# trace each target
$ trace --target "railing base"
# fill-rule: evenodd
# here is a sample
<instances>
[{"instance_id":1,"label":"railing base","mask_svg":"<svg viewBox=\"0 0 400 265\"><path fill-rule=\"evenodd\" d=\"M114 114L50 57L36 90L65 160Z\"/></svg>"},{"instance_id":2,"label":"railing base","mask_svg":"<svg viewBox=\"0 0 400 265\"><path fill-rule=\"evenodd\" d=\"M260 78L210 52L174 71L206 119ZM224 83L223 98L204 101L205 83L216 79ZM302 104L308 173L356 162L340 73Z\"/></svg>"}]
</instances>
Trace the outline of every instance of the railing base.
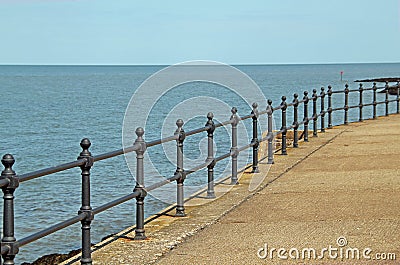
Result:
<instances>
[{"instance_id":1,"label":"railing base","mask_svg":"<svg viewBox=\"0 0 400 265\"><path fill-rule=\"evenodd\" d=\"M207 194L206 198L208 199L212 199L216 198L215 192L207 192Z\"/></svg>"}]
</instances>

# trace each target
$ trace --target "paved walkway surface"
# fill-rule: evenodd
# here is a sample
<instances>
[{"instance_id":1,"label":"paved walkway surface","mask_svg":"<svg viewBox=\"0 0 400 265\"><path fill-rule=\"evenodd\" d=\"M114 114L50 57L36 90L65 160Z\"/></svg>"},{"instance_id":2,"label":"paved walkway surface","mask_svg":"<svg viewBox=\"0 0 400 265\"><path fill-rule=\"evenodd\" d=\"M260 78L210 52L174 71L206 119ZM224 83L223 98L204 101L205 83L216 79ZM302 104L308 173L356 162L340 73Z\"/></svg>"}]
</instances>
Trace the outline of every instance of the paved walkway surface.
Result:
<instances>
[{"instance_id":1,"label":"paved walkway surface","mask_svg":"<svg viewBox=\"0 0 400 265\"><path fill-rule=\"evenodd\" d=\"M93 253L94 264L144 264L148 263L165 264L333 264L400 264L400 167L399 163L400 145L400 115L393 115L346 126L339 126L310 138L309 143L301 143L298 149L288 148L288 156L276 155L274 166L267 165L264 161L260 163L261 173L254 175L246 172L241 176L239 185L233 187L224 182L216 186L216 191L221 197L209 203L195 206L205 200L200 196L188 202L187 217L179 218L163 213L155 220L147 222L146 229L149 240L139 242L131 240L133 236L132 227L106 242ZM249 191L249 183L254 180L263 182L255 191ZM392 253L396 255L396 260L392 262ZM387 259L377 261L379 257Z\"/></svg>"}]
</instances>

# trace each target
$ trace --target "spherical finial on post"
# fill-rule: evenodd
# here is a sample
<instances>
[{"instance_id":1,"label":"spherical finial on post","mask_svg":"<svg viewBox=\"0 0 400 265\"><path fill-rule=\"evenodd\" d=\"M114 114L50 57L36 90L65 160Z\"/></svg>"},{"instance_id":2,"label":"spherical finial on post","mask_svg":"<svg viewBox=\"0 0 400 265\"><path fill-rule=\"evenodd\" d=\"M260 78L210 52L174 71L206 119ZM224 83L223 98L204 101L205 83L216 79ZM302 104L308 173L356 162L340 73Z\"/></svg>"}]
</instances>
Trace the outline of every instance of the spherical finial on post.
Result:
<instances>
[{"instance_id":1,"label":"spherical finial on post","mask_svg":"<svg viewBox=\"0 0 400 265\"><path fill-rule=\"evenodd\" d=\"M89 139L87 138L85 138L81 140L80 145L83 150L82 151L80 154L80 156L91 156L91 154L89 150L88 150L91 145L91 143Z\"/></svg>"},{"instance_id":2,"label":"spherical finial on post","mask_svg":"<svg viewBox=\"0 0 400 265\"><path fill-rule=\"evenodd\" d=\"M349 86L346 82L345 87L347 90Z\"/></svg>"},{"instance_id":3,"label":"spherical finial on post","mask_svg":"<svg viewBox=\"0 0 400 265\"><path fill-rule=\"evenodd\" d=\"M298 98L298 94L296 93L294 93L293 97L294 95L294 99L297 99Z\"/></svg>"},{"instance_id":4,"label":"spherical finial on post","mask_svg":"<svg viewBox=\"0 0 400 265\"><path fill-rule=\"evenodd\" d=\"M252 120L258 119L259 114L258 109L258 105L255 101L253 104L252 102L252 112L251 112L253 115L252 119L254 119Z\"/></svg>"},{"instance_id":5,"label":"spherical finial on post","mask_svg":"<svg viewBox=\"0 0 400 265\"><path fill-rule=\"evenodd\" d=\"M1 160L2 163L5 168L12 168L12 167L15 162L15 161L14 157L10 154L5 154Z\"/></svg>"},{"instance_id":6,"label":"spherical finial on post","mask_svg":"<svg viewBox=\"0 0 400 265\"><path fill-rule=\"evenodd\" d=\"M272 101L273 100L269 99L267 101L268 104L266 108L267 112L268 115L272 115L273 112Z\"/></svg>"},{"instance_id":7,"label":"spherical finial on post","mask_svg":"<svg viewBox=\"0 0 400 265\"><path fill-rule=\"evenodd\" d=\"M82 148L83 149L89 149L89 148L91 145L91 143L89 139L87 138L85 138L81 140L80 145Z\"/></svg>"},{"instance_id":8,"label":"spherical finial on post","mask_svg":"<svg viewBox=\"0 0 400 265\"><path fill-rule=\"evenodd\" d=\"M231 111L234 116L237 112L237 108L236 107L232 107Z\"/></svg>"},{"instance_id":9,"label":"spherical finial on post","mask_svg":"<svg viewBox=\"0 0 400 265\"><path fill-rule=\"evenodd\" d=\"M321 87L321 92L324 92L325 88L323 87Z\"/></svg>"},{"instance_id":10,"label":"spherical finial on post","mask_svg":"<svg viewBox=\"0 0 400 265\"><path fill-rule=\"evenodd\" d=\"M183 127L184 123L184 121L182 119L178 119L176 122L176 124L178 128L179 129Z\"/></svg>"},{"instance_id":11,"label":"spherical finial on post","mask_svg":"<svg viewBox=\"0 0 400 265\"><path fill-rule=\"evenodd\" d=\"M10 154L5 154L1 160L2 165L3 163L4 169L1 174L2 176L7 175L15 174L15 173L12 168L13 164L14 166L15 161L14 157Z\"/></svg>"},{"instance_id":12,"label":"spherical finial on post","mask_svg":"<svg viewBox=\"0 0 400 265\"><path fill-rule=\"evenodd\" d=\"M214 114L211 112L210 111L207 115L207 119L210 120L212 120L214 118Z\"/></svg>"},{"instance_id":13,"label":"spherical finial on post","mask_svg":"<svg viewBox=\"0 0 400 265\"><path fill-rule=\"evenodd\" d=\"M138 139L142 139L142 138L144 134L144 129L142 127L138 127L135 131L136 135L137 135Z\"/></svg>"},{"instance_id":14,"label":"spherical finial on post","mask_svg":"<svg viewBox=\"0 0 400 265\"><path fill-rule=\"evenodd\" d=\"M307 96L308 95L308 91L304 91L304 96Z\"/></svg>"},{"instance_id":15,"label":"spherical finial on post","mask_svg":"<svg viewBox=\"0 0 400 265\"><path fill-rule=\"evenodd\" d=\"M313 90L314 95L317 91L316 89L313 89Z\"/></svg>"},{"instance_id":16,"label":"spherical finial on post","mask_svg":"<svg viewBox=\"0 0 400 265\"><path fill-rule=\"evenodd\" d=\"M282 101L286 101L286 96L283 96L281 97Z\"/></svg>"},{"instance_id":17,"label":"spherical finial on post","mask_svg":"<svg viewBox=\"0 0 400 265\"><path fill-rule=\"evenodd\" d=\"M359 85L360 90L361 88L362 90L363 85L361 82Z\"/></svg>"}]
</instances>

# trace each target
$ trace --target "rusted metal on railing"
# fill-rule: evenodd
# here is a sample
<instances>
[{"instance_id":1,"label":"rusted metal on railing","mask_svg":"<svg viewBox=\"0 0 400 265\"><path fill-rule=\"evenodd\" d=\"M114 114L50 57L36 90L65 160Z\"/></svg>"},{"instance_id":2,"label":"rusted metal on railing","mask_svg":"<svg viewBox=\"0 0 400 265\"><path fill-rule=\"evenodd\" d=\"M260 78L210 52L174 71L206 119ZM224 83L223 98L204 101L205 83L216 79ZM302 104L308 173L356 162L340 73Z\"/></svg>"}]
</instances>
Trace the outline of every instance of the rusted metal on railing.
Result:
<instances>
[{"instance_id":1,"label":"rusted metal on railing","mask_svg":"<svg viewBox=\"0 0 400 265\"><path fill-rule=\"evenodd\" d=\"M304 97L300 101L296 93L292 102L288 104L284 95L281 103L273 108L271 99L267 101L267 108L263 111L258 111L258 103L253 103L251 114L246 116L238 117L236 107L231 109L232 114L229 120L222 122L214 123L214 117L213 113L208 113L205 126L186 132L183 128L184 122L180 119L176 121L177 128L174 134L168 137L148 142L144 140L145 131L141 128L136 129L137 138L133 144L126 148L93 156L89 150L91 144L88 138L81 141L82 151L76 161L66 163L17 176L12 167L15 161L12 155L6 153L1 161L4 167L0 177L0 187L3 192L3 237L1 241L1 254L5 264L14 264L14 259L21 247L81 221L82 239L82 264L91 264L91 223L95 215L127 201L136 199L136 215L135 240L141 240L146 239L144 217L144 203L148 192L175 181L177 182L177 192L176 217L185 216L184 197L184 182L187 176L202 169L207 167L207 198L215 198L214 167L223 159L231 158L232 166L231 184L238 184L238 171L237 158L239 154L248 148L252 148L252 173L259 172L258 149L260 144L267 141L267 164L274 164L274 140L276 135L281 134L282 142L281 154L287 155L287 132L293 129L293 148L298 147L299 141L298 130L299 126L304 125L303 138L304 143L308 141L308 129L309 121L313 119L313 135L317 136L318 130L317 126L319 117L321 121L320 133L333 126L333 114L340 111L344 111L344 117L343 124L349 124L348 114L349 110L358 108L359 112L358 122L366 118L363 111L367 106L372 106L372 118L377 118L377 105L385 104L385 115L389 115L389 102L396 102L396 113L399 113L399 81L396 86L396 98L389 100L389 83L385 84L385 100L377 102L377 87L375 83L369 88L365 88L360 83L358 89L352 89L346 84L344 90L333 91L330 85L326 94L322 86L319 96L314 88L312 98L308 97L308 92L304 90ZM14 235L14 193L20 183L77 167L81 168L82 188L82 203L77 215L64 221L19 240ZM90 201L90 169L96 161L104 160L131 152L136 152L136 184L132 193L92 209ZM171 141L176 141L177 149L177 168L174 175L147 187L145 185L144 154L148 148ZM183 157L184 152L183 144L186 137L205 132L207 133L208 143L208 153L206 161L189 169L184 170ZM225 126L231 126L231 149L224 154L214 157L214 134L216 129ZM252 137L249 143L239 147L238 142L237 127L239 122L252 119ZM273 132L274 110L281 110L281 130ZM333 99L334 94L344 95L344 106L334 108ZM261 122L266 120L267 126L267 135L259 140L258 131ZM359 101L357 105L349 106L349 95L358 92ZM372 91L373 95L372 102L364 103L364 91ZM287 128L287 115L293 106L293 124ZM304 117L299 123L298 107L303 104ZM308 103L312 99L313 103L313 111L311 118L308 113ZM325 129L325 113L328 113L328 124ZM328 103L326 110L324 99L328 96ZM321 101L318 113L318 97ZM267 119L259 119L266 114Z\"/></svg>"}]
</instances>

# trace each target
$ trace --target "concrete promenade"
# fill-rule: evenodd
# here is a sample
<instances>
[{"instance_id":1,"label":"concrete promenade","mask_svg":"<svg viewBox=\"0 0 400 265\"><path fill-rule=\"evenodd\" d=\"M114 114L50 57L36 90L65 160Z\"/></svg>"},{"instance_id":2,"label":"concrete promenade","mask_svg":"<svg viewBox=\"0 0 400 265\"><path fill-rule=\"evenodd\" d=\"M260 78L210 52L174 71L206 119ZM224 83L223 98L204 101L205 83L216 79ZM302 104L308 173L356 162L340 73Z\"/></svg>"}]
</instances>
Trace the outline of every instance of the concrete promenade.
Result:
<instances>
[{"instance_id":1,"label":"concrete promenade","mask_svg":"<svg viewBox=\"0 0 400 265\"><path fill-rule=\"evenodd\" d=\"M392 115L372 120L335 127L315 137L310 136L308 143L300 142L299 148L288 148L288 156L275 155L275 164L271 166L264 161L260 163L260 173L254 175L246 172L241 175L240 184L232 188L227 182L216 185L216 191L221 197L209 203L198 206L189 206L204 202L203 193L187 202L187 217L181 218L172 217L174 210L162 214L156 219L147 223L146 232L149 239L141 242L133 241L133 227L101 244L93 254L93 264L146 264L150 263L163 264L400 264L400 115ZM249 182L258 179L263 180L261 185L253 192L249 191ZM390 259L394 258L392 252L397 256L395 261L377 261L379 257ZM277 256L279 247L282 258ZM230 193L223 193L231 187ZM357 260L357 250L360 256Z\"/></svg>"}]
</instances>

